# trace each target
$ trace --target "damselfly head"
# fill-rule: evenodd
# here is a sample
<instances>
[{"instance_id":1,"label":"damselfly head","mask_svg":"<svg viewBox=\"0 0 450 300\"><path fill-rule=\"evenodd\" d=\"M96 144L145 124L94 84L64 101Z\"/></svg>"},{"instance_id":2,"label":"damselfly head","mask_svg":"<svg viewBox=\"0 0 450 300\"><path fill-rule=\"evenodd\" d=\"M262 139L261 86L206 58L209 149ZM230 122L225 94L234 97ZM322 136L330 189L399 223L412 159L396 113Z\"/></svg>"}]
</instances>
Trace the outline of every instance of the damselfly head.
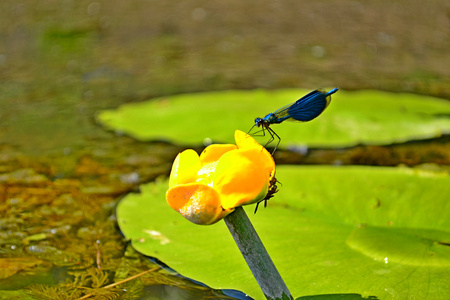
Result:
<instances>
[{"instance_id":1,"label":"damselfly head","mask_svg":"<svg viewBox=\"0 0 450 300\"><path fill-rule=\"evenodd\" d=\"M263 119L258 117L258 118L255 119L255 125L256 127L260 127L262 125L263 121Z\"/></svg>"}]
</instances>

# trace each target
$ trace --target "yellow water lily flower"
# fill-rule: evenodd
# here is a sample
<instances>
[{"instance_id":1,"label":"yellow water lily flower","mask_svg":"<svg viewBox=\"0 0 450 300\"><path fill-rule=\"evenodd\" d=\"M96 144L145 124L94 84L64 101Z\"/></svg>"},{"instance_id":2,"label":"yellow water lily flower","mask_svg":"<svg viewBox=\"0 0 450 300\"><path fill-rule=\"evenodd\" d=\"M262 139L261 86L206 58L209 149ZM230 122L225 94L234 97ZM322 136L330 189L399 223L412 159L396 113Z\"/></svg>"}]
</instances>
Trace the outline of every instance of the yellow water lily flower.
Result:
<instances>
[{"instance_id":1,"label":"yellow water lily flower","mask_svg":"<svg viewBox=\"0 0 450 300\"><path fill-rule=\"evenodd\" d=\"M236 145L228 144L213 144L204 149L200 156L193 150L189 149L179 153L173 164L169 182L169 188L166 194L166 200L171 207L193 223L207 225L215 223L231 213L236 207L259 202L267 196L269 190L273 192L275 165L274 161L270 153L250 136L242 131L236 130L235 135Z\"/></svg>"}]
</instances>

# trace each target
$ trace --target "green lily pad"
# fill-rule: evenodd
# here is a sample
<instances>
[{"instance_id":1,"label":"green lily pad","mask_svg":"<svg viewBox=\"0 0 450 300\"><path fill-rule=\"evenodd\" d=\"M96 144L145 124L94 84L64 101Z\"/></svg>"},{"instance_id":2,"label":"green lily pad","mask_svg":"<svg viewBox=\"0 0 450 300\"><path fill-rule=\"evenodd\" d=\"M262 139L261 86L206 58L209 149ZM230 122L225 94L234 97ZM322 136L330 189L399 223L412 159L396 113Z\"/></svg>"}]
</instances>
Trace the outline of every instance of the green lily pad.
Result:
<instances>
[{"instance_id":1,"label":"green lily pad","mask_svg":"<svg viewBox=\"0 0 450 300\"><path fill-rule=\"evenodd\" d=\"M310 91L298 89L286 89L271 91L264 90L242 91L225 91L178 95L156 98L146 102L127 104L115 110L104 110L97 115L97 120L107 128L128 134L140 140L165 140L186 145L197 145L203 142L206 137L215 142L234 143L233 134L235 128L247 132L254 123L255 117L262 117L278 108L298 99ZM361 143L368 144L383 144L435 137L450 132L450 102L437 98L408 94L397 94L371 90L359 91L345 91L341 90L332 96L332 102L323 114L316 119L306 123L286 122L272 126L282 139L280 146L306 145L311 146L349 146Z\"/></svg>"},{"instance_id":2,"label":"green lily pad","mask_svg":"<svg viewBox=\"0 0 450 300\"><path fill-rule=\"evenodd\" d=\"M450 299L450 210L450 175L404 168L348 167L315 166L311 167L282 166L277 169L277 177L282 184L278 193L269 201L266 209L260 208L257 214L253 214L254 206L247 207L246 211L289 289L295 297L325 295L360 295L364 297L374 296L380 299ZM241 290L258 299L264 297L223 221L211 226L194 225L183 218L166 204L164 197L168 182L162 181L142 186L142 194L129 194L119 204L117 211L119 225L124 234L138 251L159 259L185 276L198 280L214 288L224 288Z\"/></svg>"}]
</instances>

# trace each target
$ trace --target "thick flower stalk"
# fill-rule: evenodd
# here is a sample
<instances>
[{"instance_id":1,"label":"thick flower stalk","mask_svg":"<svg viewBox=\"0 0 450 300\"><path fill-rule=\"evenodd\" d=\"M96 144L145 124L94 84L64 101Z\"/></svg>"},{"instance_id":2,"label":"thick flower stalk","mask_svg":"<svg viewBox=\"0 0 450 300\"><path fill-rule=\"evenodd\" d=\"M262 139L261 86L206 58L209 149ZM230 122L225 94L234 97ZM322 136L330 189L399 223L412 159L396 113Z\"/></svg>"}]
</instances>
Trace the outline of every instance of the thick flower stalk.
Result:
<instances>
[{"instance_id":1,"label":"thick flower stalk","mask_svg":"<svg viewBox=\"0 0 450 300\"><path fill-rule=\"evenodd\" d=\"M186 150L178 154L173 164L169 182L169 188L166 194L166 200L171 207L191 222L198 224L206 225L215 223L234 211L235 207L256 203L265 199L274 182L275 168L274 160L268 151L250 136L238 129L235 133L236 145L230 144L213 144L204 149L200 156L193 150Z\"/></svg>"}]
</instances>

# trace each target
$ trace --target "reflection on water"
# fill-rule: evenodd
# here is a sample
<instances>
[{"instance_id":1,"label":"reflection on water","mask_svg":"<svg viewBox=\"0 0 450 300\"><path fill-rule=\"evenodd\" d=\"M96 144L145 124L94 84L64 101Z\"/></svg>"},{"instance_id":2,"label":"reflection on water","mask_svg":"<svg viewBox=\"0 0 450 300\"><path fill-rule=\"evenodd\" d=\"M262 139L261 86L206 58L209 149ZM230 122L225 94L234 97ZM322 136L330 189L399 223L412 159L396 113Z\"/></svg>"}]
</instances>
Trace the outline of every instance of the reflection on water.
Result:
<instances>
[{"instance_id":1,"label":"reflection on water","mask_svg":"<svg viewBox=\"0 0 450 300\"><path fill-rule=\"evenodd\" d=\"M175 300L180 299L190 300L209 299L223 300L238 299L250 300L253 299L237 291L225 291L215 290L201 286L196 286L189 282L186 287L181 280L177 286L158 283L149 284L144 281L138 281L137 284L126 284L120 285L118 289L112 289L101 294L102 297L115 297L119 295L126 296L130 299L143 299L164 300L171 299ZM73 279L69 268L65 267L54 267L44 272L35 272L28 274L16 274L0 281L0 294L2 297L8 294L8 291L14 292L23 291L27 292L14 294L15 296L28 294L39 299L57 299L51 298L52 292L59 292L58 299L66 293L61 286L65 286L68 291L68 286ZM96 291L85 287L83 290L88 294ZM56 287L58 283L65 283L58 288L52 291L52 287ZM90 299L97 299L97 296L94 294ZM75 291L70 295L75 296ZM77 299L73 297L69 299Z\"/></svg>"},{"instance_id":2,"label":"reflection on water","mask_svg":"<svg viewBox=\"0 0 450 300\"><path fill-rule=\"evenodd\" d=\"M161 285L157 285L148 287L144 288L144 293L141 299L145 299L160 300L170 299L174 300L183 299L189 300L208 299L224 300L237 299L253 299L242 294L241 297L237 297L227 296L218 291L217 292L196 290L189 290L178 288L173 286Z\"/></svg>"}]
</instances>

